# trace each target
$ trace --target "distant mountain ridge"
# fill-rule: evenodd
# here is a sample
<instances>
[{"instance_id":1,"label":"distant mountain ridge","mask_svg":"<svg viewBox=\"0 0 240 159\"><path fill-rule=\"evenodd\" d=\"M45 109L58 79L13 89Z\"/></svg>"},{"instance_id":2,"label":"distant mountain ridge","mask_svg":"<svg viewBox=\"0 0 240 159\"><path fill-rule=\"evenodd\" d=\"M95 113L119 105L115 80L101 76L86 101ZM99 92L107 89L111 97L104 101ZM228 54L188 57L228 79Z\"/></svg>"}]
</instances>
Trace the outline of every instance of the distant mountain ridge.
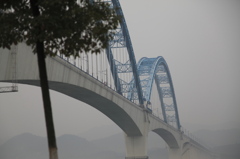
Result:
<instances>
[{"instance_id":1,"label":"distant mountain ridge","mask_svg":"<svg viewBox=\"0 0 240 159\"><path fill-rule=\"evenodd\" d=\"M120 132L100 139L90 141L84 138L79 136L66 134L58 137L57 140L59 158L76 159L82 158L85 159L121 159L125 158L125 152L124 133ZM6 142L0 146L0 159L12 159L16 158L21 159L48 159L48 153L47 138L38 136L28 133L24 133L14 137L10 139ZM196 135L202 138L210 143L217 144L216 151L223 152L223 155L229 155L229 151L230 153L238 155L238 149L240 145L240 130L236 129L231 129L227 130L221 130L215 131L203 130L196 132ZM166 143L156 134L150 131L148 141L148 150L149 158L154 159L159 159L159 155L163 159L167 159L167 154Z\"/></svg>"},{"instance_id":2,"label":"distant mountain ridge","mask_svg":"<svg viewBox=\"0 0 240 159\"><path fill-rule=\"evenodd\" d=\"M96 140L104 138L117 134L122 133L122 130L116 125L103 125L105 126L101 126L93 128L84 132L76 134L80 137L81 137L85 138L90 141L95 140Z\"/></svg>"},{"instance_id":3,"label":"distant mountain ridge","mask_svg":"<svg viewBox=\"0 0 240 159\"><path fill-rule=\"evenodd\" d=\"M121 159L125 158L125 151L123 134L116 134L112 136L102 139L91 141L89 141L84 138L74 135L65 134L57 138L57 141L59 158L77 159L81 158L86 159ZM2 145L0 147L0 159L11 159L15 158L22 159L48 159L48 155L47 138L41 137L28 133L24 133L19 135L12 138ZM149 152L151 152L151 156L158 156L159 152L163 152L168 150L159 148L158 150L154 149ZM166 159L163 154L163 159ZM151 159L156 159L153 157L151 157ZM166 154L168 153L163 153Z\"/></svg>"},{"instance_id":4,"label":"distant mountain ridge","mask_svg":"<svg viewBox=\"0 0 240 159\"><path fill-rule=\"evenodd\" d=\"M43 159L48 158L48 152L47 139L43 137L38 136L28 133L23 133L25 134L21 134L10 139L2 145L0 147L0 158L3 159L11 159L18 158L22 159L24 158L29 159L33 158L38 159Z\"/></svg>"}]
</instances>

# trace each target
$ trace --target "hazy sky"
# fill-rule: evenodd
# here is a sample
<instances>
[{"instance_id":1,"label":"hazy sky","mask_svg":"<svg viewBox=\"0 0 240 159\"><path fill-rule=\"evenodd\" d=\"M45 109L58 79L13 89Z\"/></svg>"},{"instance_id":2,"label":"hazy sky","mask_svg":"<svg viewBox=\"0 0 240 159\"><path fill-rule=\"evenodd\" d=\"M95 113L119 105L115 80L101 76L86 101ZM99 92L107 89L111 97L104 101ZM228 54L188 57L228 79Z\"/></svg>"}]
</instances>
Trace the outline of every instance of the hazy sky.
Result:
<instances>
[{"instance_id":1,"label":"hazy sky","mask_svg":"<svg viewBox=\"0 0 240 159\"><path fill-rule=\"evenodd\" d=\"M134 49L135 54L137 61L142 57L152 57L163 56L167 62L171 72L177 100L180 119L183 126L187 128L189 124L199 126L219 126L228 124L234 127L240 128L240 65L239 61L240 57L240 0L137 0L120 0L124 12ZM19 85L19 93L0 94L0 144L8 138L24 132L30 132L37 135L46 136L44 118L40 90L38 87L23 85ZM114 124L105 116L90 106L88 106L74 99L53 91L51 92L56 132L57 136L64 134L78 134L95 127Z\"/></svg>"}]
</instances>

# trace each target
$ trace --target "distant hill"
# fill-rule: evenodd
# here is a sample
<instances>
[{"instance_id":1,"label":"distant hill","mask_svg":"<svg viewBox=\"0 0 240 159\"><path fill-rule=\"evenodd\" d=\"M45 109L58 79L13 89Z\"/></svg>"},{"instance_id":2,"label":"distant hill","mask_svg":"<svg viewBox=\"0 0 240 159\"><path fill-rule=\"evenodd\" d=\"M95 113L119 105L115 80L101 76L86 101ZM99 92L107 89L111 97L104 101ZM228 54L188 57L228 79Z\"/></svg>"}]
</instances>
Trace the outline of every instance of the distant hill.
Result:
<instances>
[{"instance_id":1,"label":"distant hill","mask_svg":"<svg viewBox=\"0 0 240 159\"><path fill-rule=\"evenodd\" d=\"M123 132L121 133L115 134L111 136L104 138L96 140L93 140L92 143L97 146L103 149L103 146L101 145L105 145L104 148L112 151L123 153L125 153L125 143L124 134ZM150 132L148 138L148 148L149 150L164 149L166 146L165 142L161 139L161 137L156 134L152 132Z\"/></svg>"},{"instance_id":2,"label":"distant hill","mask_svg":"<svg viewBox=\"0 0 240 159\"><path fill-rule=\"evenodd\" d=\"M26 133L14 137L7 141L7 142L0 146L0 159L48 159L48 152L47 139L43 137L36 136L28 133ZM71 135L64 135L57 138L57 141L59 158L76 159L84 158L85 159L111 159L115 158L118 159L122 159L122 155L121 157L118 156L120 155L115 152L110 150L111 151L104 149L100 149L92 143L83 138L77 136ZM103 145L100 147L104 147Z\"/></svg>"},{"instance_id":3,"label":"distant hill","mask_svg":"<svg viewBox=\"0 0 240 159\"><path fill-rule=\"evenodd\" d=\"M59 158L67 159L71 159L88 158L92 156L88 156L100 152L97 147L85 139L74 135L71 135L67 134L69 135L64 135L57 138L57 142L58 148Z\"/></svg>"},{"instance_id":4,"label":"distant hill","mask_svg":"<svg viewBox=\"0 0 240 159\"><path fill-rule=\"evenodd\" d=\"M202 129L202 127L197 125L194 126L199 128L194 132L192 132L195 136L205 143L213 147L224 145L227 145L236 143L240 143L240 128L219 129L215 128L209 129ZM111 137L113 135L119 134L119 140L120 145L124 145L125 144L121 142L124 140L123 131L115 125L107 125L109 126L104 126L95 128L87 131L87 132L79 134L80 136L92 141L95 141L103 139L105 140L104 143L107 140L112 141L111 139L106 139ZM148 145L150 149L161 148L167 147L164 141L158 135L153 132L151 132L150 131L148 140L149 144ZM122 146L121 150L125 148ZM236 125L238 124L233 124Z\"/></svg>"},{"instance_id":5,"label":"distant hill","mask_svg":"<svg viewBox=\"0 0 240 159\"><path fill-rule=\"evenodd\" d=\"M103 138L90 141L82 137L74 135L63 135L57 138L57 141L59 156L60 159L82 159L121 159L125 158L125 152L124 133L123 132L111 135L110 135ZM48 151L47 140L45 137L41 137L28 133L23 134L19 135L12 138L0 146L0 159L48 159ZM215 149L214 150L220 153L222 158L220 159L240 159L239 155L240 145L240 130L236 129L230 129L228 130L222 130L214 131L204 130L198 131L194 134L196 135L210 144L215 145ZM150 132L148 140L148 154L149 158L154 159L159 159L161 155L161 159L167 159L168 154L167 153L166 144L156 133Z\"/></svg>"},{"instance_id":6,"label":"distant hill","mask_svg":"<svg viewBox=\"0 0 240 159\"><path fill-rule=\"evenodd\" d=\"M119 133L108 137L96 140L91 141L91 143L98 147L99 147L100 150L104 151L104 150L117 152L118 153L125 154L125 148L124 135L123 133Z\"/></svg>"},{"instance_id":7,"label":"distant hill","mask_svg":"<svg viewBox=\"0 0 240 159\"><path fill-rule=\"evenodd\" d=\"M89 141L83 138L73 135L64 135L57 138L57 141L59 158L76 159L81 159L79 158L88 159L121 159L125 158L125 151L123 134L116 134L107 138L106 138L93 141ZM47 139L43 137L36 136L29 133L26 133L19 135L12 138L2 145L0 147L0 159L48 159L48 154ZM149 151L151 159L158 159L159 153L164 152L163 156L167 154L167 149L154 149ZM163 159L167 159L165 158L161 157Z\"/></svg>"},{"instance_id":8,"label":"distant hill","mask_svg":"<svg viewBox=\"0 0 240 159\"><path fill-rule=\"evenodd\" d=\"M122 130L116 125L103 125L105 126L96 127L87 131L83 132L78 134L78 136L85 138L90 141L104 138L117 134L122 133Z\"/></svg>"},{"instance_id":9,"label":"distant hill","mask_svg":"<svg viewBox=\"0 0 240 159\"><path fill-rule=\"evenodd\" d=\"M48 159L48 152L47 139L43 137L36 136L29 133L26 133L19 135L12 138L2 145L0 147L0 158L3 159L17 159L15 158L22 159Z\"/></svg>"}]
</instances>

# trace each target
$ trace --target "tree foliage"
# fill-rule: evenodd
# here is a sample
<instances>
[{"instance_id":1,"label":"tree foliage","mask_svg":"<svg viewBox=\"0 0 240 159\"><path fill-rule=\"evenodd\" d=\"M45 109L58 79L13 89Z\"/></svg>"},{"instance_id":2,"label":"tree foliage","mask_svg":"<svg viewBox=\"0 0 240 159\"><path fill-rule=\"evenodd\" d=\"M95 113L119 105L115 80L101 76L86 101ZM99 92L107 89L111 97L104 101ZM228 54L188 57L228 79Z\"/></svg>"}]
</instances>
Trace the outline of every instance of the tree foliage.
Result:
<instances>
[{"instance_id":1,"label":"tree foliage","mask_svg":"<svg viewBox=\"0 0 240 159\"><path fill-rule=\"evenodd\" d=\"M106 48L109 40L113 34L112 30L116 29L120 18L115 14L115 10L108 5L110 4L98 1L94 2L92 0L1 0L0 5L0 47L6 48L10 49L11 44L16 44L20 42L25 42L33 47L34 52L37 53L39 70L40 82L42 93L48 140L50 159L58 159L55 133L53 121L49 90L46 67L45 60L46 55L54 56L59 53L68 56L74 55L74 57L79 56L79 53L84 52L90 52L97 53L101 51L101 49Z\"/></svg>"},{"instance_id":2,"label":"tree foliage","mask_svg":"<svg viewBox=\"0 0 240 159\"><path fill-rule=\"evenodd\" d=\"M114 33L113 31L117 26L120 18L116 15L114 9L110 7L108 3L100 2L94 2L90 0L39 0L37 4L39 8L40 14L37 18L33 16L29 0L1 0L0 5L0 47L9 48L13 44L25 41L27 44L32 46L36 52L35 44L38 40L44 43L44 49L45 55L50 55L54 56L58 53L68 56L72 55L76 57L82 52L87 52L91 51L96 53L100 52L102 48L106 48L108 42Z\"/></svg>"}]
</instances>

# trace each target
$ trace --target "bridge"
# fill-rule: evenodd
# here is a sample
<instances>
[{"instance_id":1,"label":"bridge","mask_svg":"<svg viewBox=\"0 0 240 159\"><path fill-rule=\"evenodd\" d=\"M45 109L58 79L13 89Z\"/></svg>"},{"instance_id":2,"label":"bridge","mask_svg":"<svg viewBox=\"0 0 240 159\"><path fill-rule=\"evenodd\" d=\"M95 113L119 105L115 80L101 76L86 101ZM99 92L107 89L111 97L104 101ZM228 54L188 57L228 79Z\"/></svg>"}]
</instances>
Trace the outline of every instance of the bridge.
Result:
<instances>
[{"instance_id":1,"label":"bridge","mask_svg":"<svg viewBox=\"0 0 240 159\"><path fill-rule=\"evenodd\" d=\"M162 56L152 58L142 57L137 64L135 57L129 34L120 4L118 0L113 0L109 3L114 7L118 7L117 14L122 16L122 20L112 41L109 42L109 47L100 54L96 54L82 53L78 59L64 57L61 55L54 57L47 57L46 60L48 77L50 89L57 91L84 102L100 111L108 117L122 129L125 134L126 155L126 159L147 159L147 143L148 133L152 131L159 135L167 144L169 149L169 159L186 159L191 158L208 159L213 158L212 152L204 145L186 133L182 128L179 115L173 84L167 63ZM32 48L23 43L11 47L10 51L6 49L0 49L0 82L13 82L13 86L10 87L0 88L1 92L17 91L17 86L15 82L23 84L40 86L37 61L37 56L33 54ZM152 100L152 94L154 86L156 88L160 104L156 105Z\"/></svg>"}]
</instances>

